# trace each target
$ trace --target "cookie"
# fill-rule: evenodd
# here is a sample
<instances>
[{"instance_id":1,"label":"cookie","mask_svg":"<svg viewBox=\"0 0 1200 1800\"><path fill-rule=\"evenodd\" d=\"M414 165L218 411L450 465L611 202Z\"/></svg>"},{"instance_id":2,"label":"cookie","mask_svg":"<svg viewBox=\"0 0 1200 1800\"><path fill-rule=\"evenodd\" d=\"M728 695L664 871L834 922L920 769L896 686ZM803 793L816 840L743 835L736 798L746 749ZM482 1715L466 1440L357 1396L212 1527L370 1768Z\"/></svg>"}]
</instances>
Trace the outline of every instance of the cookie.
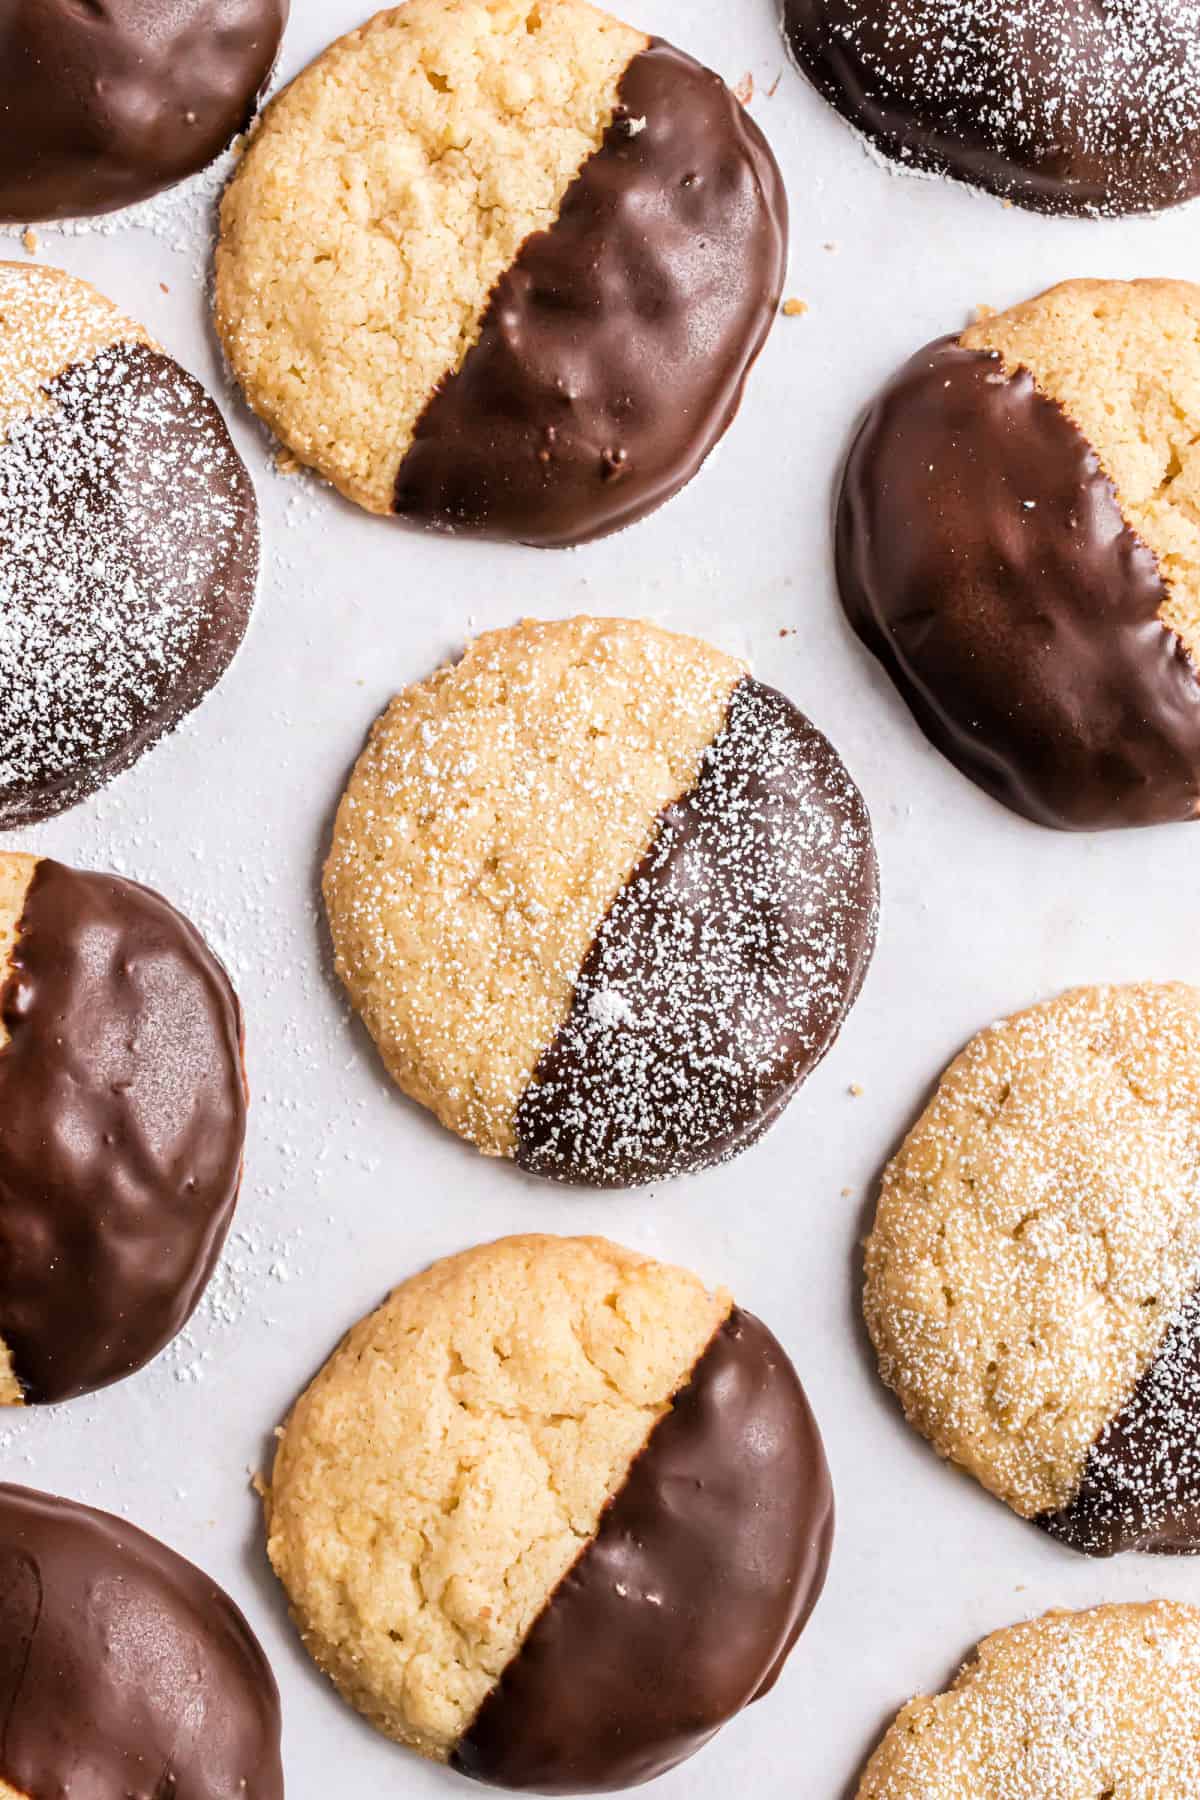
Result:
<instances>
[{"instance_id":1,"label":"cookie","mask_svg":"<svg viewBox=\"0 0 1200 1800\"><path fill-rule=\"evenodd\" d=\"M928 1800L935 1795L968 1800L1115 1800L1145 1795L1178 1800L1200 1788L1200 1613L1191 1606L1156 1600L1148 1603L1100 1606L1084 1612L1057 1612L998 1631L984 1640L946 1693L913 1700L900 1712L871 1759L858 1790L858 1800Z\"/></svg>"},{"instance_id":2,"label":"cookie","mask_svg":"<svg viewBox=\"0 0 1200 1800\"><path fill-rule=\"evenodd\" d=\"M55 1403L98 1389L145 1365L178 1332L200 1299L229 1228L240 1180L246 1113L239 1005L224 970L194 928L160 896L128 880L68 868L52 859L0 853L0 1403Z\"/></svg>"},{"instance_id":3,"label":"cookie","mask_svg":"<svg viewBox=\"0 0 1200 1800\"><path fill-rule=\"evenodd\" d=\"M0 23L0 222L32 222L105 213L146 198L204 168L247 126L273 67L288 9L288 0L173 0L169 8L136 0L106 0L103 6L78 0L7 0Z\"/></svg>"},{"instance_id":4,"label":"cookie","mask_svg":"<svg viewBox=\"0 0 1200 1800\"><path fill-rule=\"evenodd\" d=\"M780 298L786 253L786 198L766 141L721 80L682 53L576 0L410 0L336 42L272 104L223 202L216 268L217 331L249 401L301 463L312 466L359 506L429 526L546 546L574 544L632 524L689 481L731 420Z\"/></svg>"},{"instance_id":5,"label":"cookie","mask_svg":"<svg viewBox=\"0 0 1200 1800\"><path fill-rule=\"evenodd\" d=\"M888 670L931 742L986 792L1035 822L1063 829L1091 830L1194 819L1200 807L1200 450L1200 287L1180 282L1073 281L926 347L907 363L870 408L847 461L837 516L837 564L842 599L852 625Z\"/></svg>"},{"instance_id":6,"label":"cookie","mask_svg":"<svg viewBox=\"0 0 1200 1800\"><path fill-rule=\"evenodd\" d=\"M354 1328L294 1408L280 1439L267 1506L270 1556L311 1655L375 1727L409 1748L497 1786L546 1793L596 1792L644 1782L693 1754L735 1713L772 1686L821 1591L832 1536L832 1494L818 1430L787 1355L763 1324L691 1275L598 1239L531 1236L506 1239L435 1263Z\"/></svg>"},{"instance_id":7,"label":"cookie","mask_svg":"<svg viewBox=\"0 0 1200 1800\"><path fill-rule=\"evenodd\" d=\"M5 1723L0 1745L0 1794L8 1800L57 1796L136 1796L141 1800L283 1800L278 1691L266 1658L239 1609L210 1578L162 1544L116 1517L50 1495L0 1484L0 1711Z\"/></svg>"},{"instance_id":8,"label":"cookie","mask_svg":"<svg viewBox=\"0 0 1200 1800\"><path fill-rule=\"evenodd\" d=\"M946 1071L930 1104L885 1172L875 1224L866 1249L865 1313L884 1380L897 1392L910 1423L1023 1517L1079 1550L1102 1556L1128 1548L1186 1554L1200 1549L1200 1303L1195 1278L1200 1259L1200 990L1180 984L1082 988L993 1025L976 1037Z\"/></svg>"},{"instance_id":9,"label":"cookie","mask_svg":"<svg viewBox=\"0 0 1200 1800\"><path fill-rule=\"evenodd\" d=\"M711 646L635 621L580 618L493 631L472 643L459 663L400 693L375 726L339 806L323 886L339 972L398 1086L481 1150L557 1180L624 1186L706 1166L736 1154L769 1126L832 1042L859 989L873 948L877 909L876 864L867 810L833 747L789 702Z\"/></svg>"},{"instance_id":10,"label":"cookie","mask_svg":"<svg viewBox=\"0 0 1200 1800\"><path fill-rule=\"evenodd\" d=\"M22 825L71 807L127 768L203 699L233 659L249 620L257 578L259 539L254 491L217 408L198 382L88 285L53 269L0 264L0 558L3 564L3 617L0 621L0 828Z\"/></svg>"},{"instance_id":11,"label":"cookie","mask_svg":"<svg viewBox=\"0 0 1200 1800\"><path fill-rule=\"evenodd\" d=\"M1200 195L1200 5L1194 0L783 0L785 33L793 54L815 87L883 156L911 170L949 175L1027 208L1055 214L1118 215L1158 211Z\"/></svg>"}]
</instances>

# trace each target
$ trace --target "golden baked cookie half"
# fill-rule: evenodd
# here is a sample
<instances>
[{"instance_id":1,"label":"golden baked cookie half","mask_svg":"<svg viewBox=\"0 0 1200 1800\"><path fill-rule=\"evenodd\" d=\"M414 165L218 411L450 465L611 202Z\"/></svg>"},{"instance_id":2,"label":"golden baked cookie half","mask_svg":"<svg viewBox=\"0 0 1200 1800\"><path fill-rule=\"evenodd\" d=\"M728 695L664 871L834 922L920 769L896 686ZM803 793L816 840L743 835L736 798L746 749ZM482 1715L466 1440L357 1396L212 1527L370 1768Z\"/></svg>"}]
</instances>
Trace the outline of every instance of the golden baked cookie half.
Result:
<instances>
[{"instance_id":1,"label":"golden baked cookie half","mask_svg":"<svg viewBox=\"0 0 1200 1800\"><path fill-rule=\"evenodd\" d=\"M772 1687L822 1588L833 1530L832 1495L819 1433L787 1354L763 1324L691 1275L599 1239L529 1236L506 1239L443 1260L401 1286L379 1310L355 1326L295 1407L281 1434L267 1505L270 1555L310 1654L375 1727L409 1748L500 1787L543 1793L586 1793L625 1787L653 1778L699 1749L728 1718Z\"/></svg>"},{"instance_id":2,"label":"golden baked cookie half","mask_svg":"<svg viewBox=\"0 0 1200 1800\"><path fill-rule=\"evenodd\" d=\"M912 1425L1021 1515L1076 1549L1103 1556L1127 1548L1192 1554L1200 1544L1200 1334L1200 990L1180 984L1082 988L998 1022L978 1035L944 1073L934 1097L884 1174L875 1223L866 1248L865 1312L883 1378L896 1392Z\"/></svg>"},{"instance_id":3,"label":"golden baked cookie half","mask_svg":"<svg viewBox=\"0 0 1200 1800\"><path fill-rule=\"evenodd\" d=\"M787 207L779 171L761 133L720 78L681 52L577 0L408 0L331 45L270 107L224 200L216 265L216 326L246 398L293 454L370 512L398 515L427 526L549 546L579 543L635 522L687 482L730 423L779 301L785 264Z\"/></svg>"}]
</instances>

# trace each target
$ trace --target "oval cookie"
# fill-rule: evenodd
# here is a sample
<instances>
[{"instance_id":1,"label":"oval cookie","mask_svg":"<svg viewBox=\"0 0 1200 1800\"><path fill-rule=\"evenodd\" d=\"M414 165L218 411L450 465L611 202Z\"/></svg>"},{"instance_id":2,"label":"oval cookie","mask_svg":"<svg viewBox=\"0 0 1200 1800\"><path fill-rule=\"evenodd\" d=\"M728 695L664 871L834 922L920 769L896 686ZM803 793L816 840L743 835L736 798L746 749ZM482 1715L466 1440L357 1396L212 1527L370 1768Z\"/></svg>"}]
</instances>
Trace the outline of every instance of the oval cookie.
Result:
<instances>
[{"instance_id":1,"label":"oval cookie","mask_svg":"<svg viewBox=\"0 0 1200 1800\"><path fill-rule=\"evenodd\" d=\"M374 1726L410 1748L496 1786L543 1793L590 1793L644 1782L692 1754L734 1713L771 1687L821 1591L832 1532L832 1497L819 1435L791 1363L763 1324L689 1275L597 1239L512 1238L441 1261L397 1290L380 1310L356 1326L293 1410L281 1437L268 1504L269 1550L310 1653Z\"/></svg>"},{"instance_id":2,"label":"oval cookie","mask_svg":"<svg viewBox=\"0 0 1200 1800\"><path fill-rule=\"evenodd\" d=\"M339 971L398 1085L476 1146L558 1180L626 1186L720 1162L752 1142L780 1113L798 1084L827 1051L859 990L875 940L878 876L866 807L832 746L790 703L712 647L635 621L582 619L519 625L478 638L458 664L401 693L376 725L339 807L323 885Z\"/></svg>"}]
</instances>

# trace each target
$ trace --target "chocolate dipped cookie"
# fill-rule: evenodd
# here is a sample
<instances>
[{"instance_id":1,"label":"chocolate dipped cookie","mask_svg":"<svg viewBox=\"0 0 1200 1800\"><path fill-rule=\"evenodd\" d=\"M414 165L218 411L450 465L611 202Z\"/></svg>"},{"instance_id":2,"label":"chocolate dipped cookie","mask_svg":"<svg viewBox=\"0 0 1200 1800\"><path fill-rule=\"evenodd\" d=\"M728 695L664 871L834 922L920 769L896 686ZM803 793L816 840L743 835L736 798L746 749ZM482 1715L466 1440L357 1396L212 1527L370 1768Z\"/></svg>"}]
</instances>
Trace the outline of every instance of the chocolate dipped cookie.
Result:
<instances>
[{"instance_id":1,"label":"chocolate dipped cookie","mask_svg":"<svg viewBox=\"0 0 1200 1800\"><path fill-rule=\"evenodd\" d=\"M71 807L128 767L203 699L231 662L246 629L255 593L259 540L254 490L216 406L198 382L89 285L54 269L0 263L0 796L0 828L23 825Z\"/></svg>"},{"instance_id":2,"label":"chocolate dipped cookie","mask_svg":"<svg viewBox=\"0 0 1200 1800\"><path fill-rule=\"evenodd\" d=\"M1140 1796L1177 1800L1200 1791L1200 1614L1195 1607L1163 1601L1102 1606L1081 1612L1057 1611L994 1633L980 1644L946 1693L917 1698L903 1708L869 1761L856 1800L929 1800L935 1795L964 1800L1116 1800Z\"/></svg>"},{"instance_id":3,"label":"chocolate dipped cookie","mask_svg":"<svg viewBox=\"0 0 1200 1800\"><path fill-rule=\"evenodd\" d=\"M865 803L828 740L784 698L713 647L637 621L580 618L493 631L472 643L459 663L400 693L375 726L339 806L323 883L338 970L398 1086L480 1149L557 1180L619 1187L700 1168L735 1155L771 1124L835 1038L864 978L877 926L877 869Z\"/></svg>"},{"instance_id":4,"label":"chocolate dipped cookie","mask_svg":"<svg viewBox=\"0 0 1200 1800\"><path fill-rule=\"evenodd\" d=\"M832 1496L819 1433L789 1358L764 1325L691 1275L594 1238L514 1237L443 1260L405 1284L355 1328L299 1401L282 1431L267 1503L270 1554L310 1653L372 1725L411 1749L497 1787L542 1793L604 1792L649 1780L698 1750L727 1719L772 1687L822 1588L832 1534Z\"/></svg>"},{"instance_id":5,"label":"chocolate dipped cookie","mask_svg":"<svg viewBox=\"0 0 1200 1800\"><path fill-rule=\"evenodd\" d=\"M33 222L106 213L146 198L204 168L247 126L273 67L288 10L288 0L94 0L6 0L0 11L0 222Z\"/></svg>"},{"instance_id":6,"label":"chocolate dipped cookie","mask_svg":"<svg viewBox=\"0 0 1200 1800\"><path fill-rule=\"evenodd\" d=\"M248 400L293 454L366 509L438 528L549 546L576 544L635 522L689 481L731 420L780 298L786 247L786 202L779 172L761 133L723 82L686 55L577 0L410 0L335 43L272 104L224 200L216 269L216 326Z\"/></svg>"},{"instance_id":7,"label":"chocolate dipped cookie","mask_svg":"<svg viewBox=\"0 0 1200 1800\"><path fill-rule=\"evenodd\" d=\"M3 1483L0 1496L0 1800L221 1800L283 1800L279 1696L268 1662L241 1612L215 1582L164 1545L116 1517L42 1493Z\"/></svg>"},{"instance_id":8,"label":"chocolate dipped cookie","mask_svg":"<svg viewBox=\"0 0 1200 1800\"><path fill-rule=\"evenodd\" d=\"M158 895L128 880L69 868L51 859L0 852L0 1404L55 1403L97 1390L144 1366L175 1336L196 1306L216 1262L233 1214L240 1178L246 1114L239 1005L223 968L191 924Z\"/></svg>"},{"instance_id":9,"label":"chocolate dipped cookie","mask_svg":"<svg viewBox=\"0 0 1200 1800\"><path fill-rule=\"evenodd\" d=\"M997 1023L975 1038L945 1072L932 1101L887 1169L866 1254L865 1312L883 1378L896 1391L910 1424L1011 1508L1072 1548L1100 1556L1128 1549L1191 1554L1200 1549L1200 1311L1196 1282L1200 1242L1200 990L1169 984L1080 989Z\"/></svg>"},{"instance_id":10,"label":"chocolate dipped cookie","mask_svg":"<svg viewBox=\"0 0 1200 1800\"><path fill-rule=\"evenodd\" d=\"M1027 208L1060 214L1117 215L1157 211L1200 195L1200 7L1195 0L783 0L784 30L793 55L819 92L882 154L903 168L949 175Z\"/></svg>"},{"instance_id":11,"label":"chocolate dipped cookie","mask_svg":"<svg viewBox=\"0 0 1200 1800\"><path fill-rule=\"evenodd\" d=\"M1005 805L1046 826L1085 830L1192 820L1200 809L1200 452L1200 288L1184 282L1073 281L925 347L906 364L870 407L848 457L837 513L837 565L842 601L856 631L884 665L932 742L971 779Z\"/></svg>"}]
</instances>

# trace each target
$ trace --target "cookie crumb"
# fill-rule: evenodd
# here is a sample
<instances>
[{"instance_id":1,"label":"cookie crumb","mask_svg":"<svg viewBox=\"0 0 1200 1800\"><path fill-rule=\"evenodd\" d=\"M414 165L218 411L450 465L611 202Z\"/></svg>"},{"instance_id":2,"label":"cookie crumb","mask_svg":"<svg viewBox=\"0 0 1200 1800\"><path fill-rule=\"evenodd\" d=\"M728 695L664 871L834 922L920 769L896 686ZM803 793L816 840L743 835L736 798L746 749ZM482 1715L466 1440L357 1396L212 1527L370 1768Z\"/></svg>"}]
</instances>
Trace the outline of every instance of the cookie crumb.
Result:
<instances>
[{"instance_id":1,"label":"cookie crumb","mask_svg":"<svg viewBox=\"0 0 1200 1800\"><path fill-rule=\"evenodd\" d=\"M809 311L809 303L797 297L792 297L783 302L782 311L785 317L802 317Z\"/></svg>"},{"instance_id":2,"label":"cookie crumb","mask_svg":"<svg viewBox=\"0 0 1200 1800\"><path fill-rule=\"evenodd\" d=\"M849 1085L848 1091L851 1096L856 1098L862 1096L864 1090L861 1084L856 1082Z\"/></svg>"},{"instance_id":3,"label":"cookie crumb","mask_svg":"<svg viewBox=\"0 0 1200 1800\"><path fill-rule=\"evenodd\" d=\"M39 249L39 240L36 233L32 227L27 227L22 236L21 242L28 254L32 256L37 254Z\"/></svg>"},{"instance_id":4,"label":"cookie crumb","mask_svg":"<svg viewBox=\"0 0 1200 1800\"><path fill-rule=\"evenodd\" d=\"M754 78L752 72L747 71L733 89L734 95L743 107L748 106L754 98L755 88Z\"/></svg>"}]
</instances>

